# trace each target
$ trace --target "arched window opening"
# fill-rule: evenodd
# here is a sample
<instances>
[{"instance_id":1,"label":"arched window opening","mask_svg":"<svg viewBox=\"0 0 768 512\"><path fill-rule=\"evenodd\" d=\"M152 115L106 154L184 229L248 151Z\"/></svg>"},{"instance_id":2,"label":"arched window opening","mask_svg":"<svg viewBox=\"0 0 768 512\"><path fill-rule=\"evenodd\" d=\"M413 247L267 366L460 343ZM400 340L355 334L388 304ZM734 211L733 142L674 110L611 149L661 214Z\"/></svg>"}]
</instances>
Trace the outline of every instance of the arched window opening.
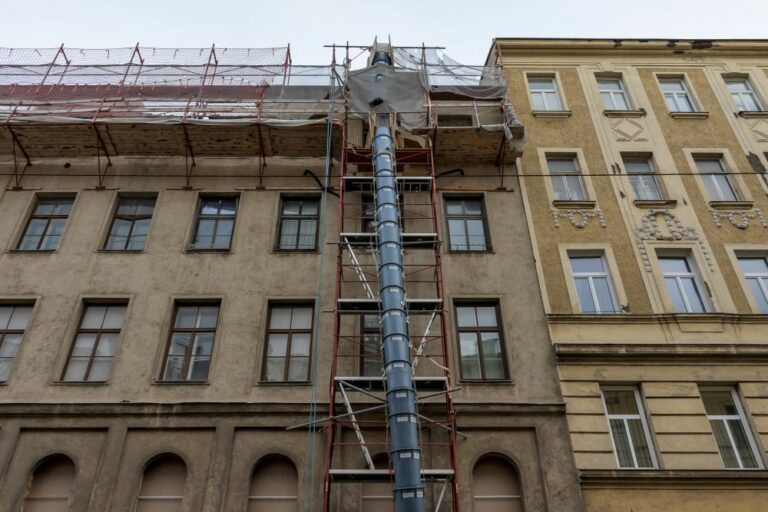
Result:
<instances>
[{"instance_id":1,"label":"arched window opening","mask_svg":"<svg viewBox=\"0 0 768 512\"><path fill-rule=\"evenodd\" d=\"M181 512L186 480L187 469L185 464L177 455L167 454L156 458L145 469L138 497L136 512Z\"/></svg>"},{"instance_id":2,"label":"arched window opening","mask_svg":"<svg viewBox=\"0 0 768 512\"><path fill-rule=\"evenodd\" d=\"M251 478L248 505L248 512L298 512L298 474L296 468L292 462L283 456L271 456L260 461L254 470Z\"/></svg>"},{"instance_id":3,"label":"arched window opening","mask_svg":"<svg viewBox=\"0 0 768 512\"><path fill-rule=\"evenodd\" d=\"M362 483L362 512L395 512L394 506L393 487L392 480L387 481L367 482ZM384 453L373 457L374 467L379 470L389 469L389 459L388 454Z\"/></svg>"},{"instance_id":4,"label":"arched window opening","mask_svg":"<svg viewBox=\"0 0 768 512\"><path fill-rule=\"evenodd\" d=\"M34 470L23 508L24 512L65 512L69 510L71 494L76 472L74 464L68 457L61 455L56 455L44 461Z\"/></svg>"},{"instance_id":5,"label":"arched window opening","mask_svg":"<svg viewBox=\"0 0 768 512\"><path fill-rule=\"evenodd\" d=\"M524 512L520 482L516 469L509 462L499 456L489 456L481 459L475 466L473 472L473 496L474 512Z\"/></svg>"}]
</instances>

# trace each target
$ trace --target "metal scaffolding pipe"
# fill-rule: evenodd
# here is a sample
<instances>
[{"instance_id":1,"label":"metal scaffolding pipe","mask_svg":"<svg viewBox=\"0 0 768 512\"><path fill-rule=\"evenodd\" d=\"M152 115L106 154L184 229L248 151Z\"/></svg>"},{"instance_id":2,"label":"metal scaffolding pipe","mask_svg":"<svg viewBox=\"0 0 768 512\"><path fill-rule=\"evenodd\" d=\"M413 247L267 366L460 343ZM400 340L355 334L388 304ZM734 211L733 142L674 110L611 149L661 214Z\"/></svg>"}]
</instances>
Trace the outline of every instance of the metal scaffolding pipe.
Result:
<instances>
[{"instance_id":1,"label":"metal scaffolding pipe","mask_svg":"<svg viewBox=\"0 0 768 512\"><path fill-rule=\"evenodd\" d=\"M390 458L394 473L394 487L395 511L400 512L424 512L424 488L421 478L421 456L418 419L409 340L402 251L402 237L398 204L399 200L395 176L394 147L389 114L377 114L374 135L372 157L375 180L375 193L377 232L378 273L380 285L380 320L382 329L383 361L386 388L387 418L390 434ZM376 66L392 65L391 57L385 52L376 52L372 64Z\"/></svg>"}]
</instances>

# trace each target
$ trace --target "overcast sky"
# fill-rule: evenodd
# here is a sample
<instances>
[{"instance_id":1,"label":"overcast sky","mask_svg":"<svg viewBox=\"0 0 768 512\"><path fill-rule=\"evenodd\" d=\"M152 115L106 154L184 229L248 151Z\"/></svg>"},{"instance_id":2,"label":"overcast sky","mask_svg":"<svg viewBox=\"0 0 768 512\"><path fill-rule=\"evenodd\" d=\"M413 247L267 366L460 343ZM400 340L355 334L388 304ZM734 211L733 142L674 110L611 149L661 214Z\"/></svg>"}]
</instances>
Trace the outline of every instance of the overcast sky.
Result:
<instances>
[{"instance_id":1,"label":"overcast sky","mask_svg":"<svg viewBox=\"0 0 768 512\"><path fill-rule=\"evenodd\" d=\"M285 46L290 41L294 64L327 64L331 54L322 45L331 43L370 44L376 35L385 39L390 35L395 45L445 46L447 55L467 64L479 64L483 62L494 37L575 37L708 39L721 38L768 38L768 0L515 0L497 1L465 0L422 0L342 1L274 0L267 2L251 0L52 0L16 1L5 0L1 11L4 21L0 39L0 47L53 47L63 43L72 47L127 47L139 42L144 46L181 47L261 47Z\"/></svg>"}]
</instances>

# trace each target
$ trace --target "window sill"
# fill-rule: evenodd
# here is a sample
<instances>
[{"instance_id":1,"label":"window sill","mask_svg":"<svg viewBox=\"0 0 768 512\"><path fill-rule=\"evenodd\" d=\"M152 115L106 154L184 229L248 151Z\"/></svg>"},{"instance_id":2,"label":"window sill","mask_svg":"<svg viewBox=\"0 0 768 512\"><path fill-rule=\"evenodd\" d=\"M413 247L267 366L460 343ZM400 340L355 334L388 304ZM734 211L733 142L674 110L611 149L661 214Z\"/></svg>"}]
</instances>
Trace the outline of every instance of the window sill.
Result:
<instances>
[{"instance_id":1,"label":"window sill","mask_svg":"<svg viewBox=\"0 0 768 512\"><path fill-rule=\"evenodd\" d=\"M603 110L603 116L611 118L636 118L643 117L647 115L646 109L639 108L641 109L615 110Z\"/></svg>"},{"instance_id":2,"label":"window sill","mask_svg":"<svg viewBox=\"0 0 768 512\"><path fill-rule=\"evenodd\" d=\"M320 252L317 248L309 249L285 249L273 248L269 253L278 254L316 254Z\"/></svg>"},{"instance_id":3,"label":"window sill","mask_svg":"<svg viewBox=\"0 0 768 512\"><path fill-rule=\"evenodd\" d=\"M153 385L167 386L180 385L210 385L209 381L205 380L154 380Z\"/></svg>"},{"instance_id":4,"label":"window sill","mask_svg":"<svg viewBox=\"0 0 768 512\"><path fill-rule=\"evenodd\" d=\"M596 201L590 200L555 200L551 203L555 208L562 209L594 209L596 206Z\"/></svg>"},{"instance_id":5,"label":"window sill","mask_svg":"<svg viewBox=\"0 0 768 512\"><path fill-rule=\"evenodd\" d=\"M262 380L257 383L257 386L307 386L311 385L311 381L264 381Z\"/></svg>"},{"instance_id":6,"label":"window sill","mask_svg":"<svg viewBox=\"0 0 768 512\"><path fill-rule=\"evenodd\" d=\"M708 203L711 208L718 210L731 210L729 209L745 210L753 208L755 202L751 201L711 201Z\"/></svg>"},{"instance_id":7,"label":"window sill","mask_svg":"<svg viewBox=\"0 0 768 512\"><path fill-rule=\"evenodd\" d=\"M677 200L673 199L660 199L658 200L634 200L633 203L636 207L641 208L653 209L654 208L673 208L677 206Z\"/></svg>"},{"instance_id":8,"label":"window sill","mask_svg":"<svg viewBox=\"0 0 768 512\"><path fill-rule=\"evenodd\" d=\"M571 117L572 113L570 110L532 110L531 113L533 117L546 118L564 118Z\"/></svg>"},{"instance_id":9,"label":"window sill","mask_svg":"<svg viewBox=\"0 0 768 512\"><path fill-rule=\"evenodd\" d=\"M488 379L484 380L480 379L458 379L462 384L481 385L512 385L515 383L510 379Z\"/></svg>"},{"instance_id":10,"label":"window sill","mask_svg":"<svg viewBox=\"0 0 768 512\"><path fill-rule=\"evenodd\" d=\"M495 254L495 252L489 248L485 250L479 250L475 251L469 250L446 250L444 253L454 255L462 255L481 254L479 255L488 254Z\"/></svg>"},{"instance_id":11,"label":"window sill","mask_svg":"<svg viewBox=\"0 0 768 512\"><path fill-rule=\"evenodd\" d=\"M40 253L49 254L58 252L58 249L35 250L29 249L10 249L7 253L22 254L31 254Z\"/></svg>"},{"instance_id":12,"label":"window sill","mask_svg":"<svg viewBox=\"0 0 768 512\"><path fill-rule=\"evenodd\" d=\"M689 119L704 119L709 117L709 112L701 111L697 111L693 112L669 112L670 117L674 118Z\"/></svg>"},{"instance_id":13,"label":"window sill","mask_svg":"<svg viewBox=\"0 0 768 512\"><path fill-rule=\"evenodd\" d=\"M51 382L52 385L59 386L107 386L109 383L109 381L71 381L58 380Z\"/></svg>"},{"instance_id":14,"label":"window sill","mask_svg":"<svg viewBox=\"0 0 768 512\"><path fill-rule=\"evenodd\" d=\"M229 248L224 248L220 249L212 248L200 248L188 247L183 251L186 253L203 253L224 254L228 254L234 252Z\"/></svg>"},{"instance_id":15,"label":"window sill","mask_svg":"<svg viewBox=\"0 0 768 512\"><path fill-rule=\"evenodd\" d=\"M96 251L97 253L106 254L141 254L145 253L145 249L137 250L114 250L104 249L100 249Z\"/></svg>"},{"instance_id":16,"label":"window sill","mask_svg":"<svg viewBox=\"0 0 768 512\"><path fill-rule=\"evenodd\" d=\"M742 118L747 119L757 119L768 118L768 111L738 111L735 115Z\"/></svg>"}]
</instances>

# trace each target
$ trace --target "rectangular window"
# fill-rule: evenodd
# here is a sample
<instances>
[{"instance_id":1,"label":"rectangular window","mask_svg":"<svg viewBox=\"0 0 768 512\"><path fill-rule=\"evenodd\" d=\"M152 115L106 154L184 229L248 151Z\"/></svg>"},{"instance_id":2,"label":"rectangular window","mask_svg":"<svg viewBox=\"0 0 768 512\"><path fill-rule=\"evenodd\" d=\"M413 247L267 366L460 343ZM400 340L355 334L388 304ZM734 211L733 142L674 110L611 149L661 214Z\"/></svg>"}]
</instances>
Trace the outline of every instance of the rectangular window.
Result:
<instances>
[{"instance_id":1,"label":"rectangular window","mask_svg":"<svg viewBox=\"0 0 768 512\"><path fill-rule=\"evenodd\" d=\"M738 397L734 388L701 388L700 392L711 427L722 457L725 467L731 469L759 469L761 465L756 445L748 425Z\"/></svg>"},{"instance_id":2,"label":"rectangular window","mask_svg":"<svg viewBox=\"0 0 768 512\"><path fill-rule=\"evenodd\" d=\"M281 250L289 251L316 250L319 206L319 200L315 198L284 198L282 201L279 224L278 247Z\"/></svg>"},{"instance_id":3,"label":"rectangular window","mask_svg":"<svg viewBox=\"0 0 768 512\"><path fill-rule=\"evenodd\" d=\"M361 316L361 333L360 356L360 372L361 376L381 376L383 371L382 360L382 341L378 315L374 314L366 314Z\"/></svg>"},{"instance_id":4,"label":"rectangular window","mask_svg":"<svg viewBox=\"0 0 768 512\"><path fill-rule=\"evenodd\" d=\"M20 346L24 333L27 328L32 309L32 305L0 305L0 382L5 382L8 378Z\"/></svg>"},{"instance_id":5,"label":"rectangular window","mask_svg":"<svg viewBox=\"0 0 768 512\"><path fill-rule=\"evenodd\" d=\"M36 206L30 218L18 247L19 250L38 251L55 251L58 247L59 241L72 208L73 201L72 197L60 198L38 198Z\"/></svg>"},{"instance_id":6,"label":"rectangular window","mask_svg":"<svg viewBox=\"0 0 768 512\"><path fill-rule=\"evenodd\" d=\"M651 160L647 158L624 158L623 163L634 191L636 199L641 200L658 200L662 199L661 190Z\"/></svg>"},{"instance_id":7,"label":"rectangular window","mask_svg":"<svg viewBox=\"0 0 768 512\"><path fill-rule=\"evenodd\" d=\"M67 364L63 374L62 380L70 382L104 382L108 380L110 373L126 311L126 304L86 304L76 336L71 348Z\"/></svg>"},{"instance_id":8,"label":"rectangular window","mask_svg":"<svg viewBox=\"0 0 768 512\"><path fill-rule=\"evenodd\" d=\"M189 248L193 250L226 250L230 249L234 228L238 203L238 197L202 197L200 200L196 227L193 241Z\"/></svg>"},{"instance_id":9,"label":"rectangular window","mask_svg":"<svg viewBox=\"0 0 768 512\"><path fill-rule=\"evenodd\" d=\"M155 197L120 197L116 211L105 247L106 251L140 251L144 249L150 223L155 205Z\"/></svg>"},{"instance_id":10,"label":"rectangular window","mask_svg":"<svg viewBox=\"0 0 768 512\"><path fill-rule=\"evenodd\" d=\"M692 96L684 79L679 78L664 78L659 80L660 86L666 103L670 112L694 112L696 109Z\"/></svg>"},{"instance_id":11,"label":"rectangular window","mask_svg":"<svg viewBox=\"0 0 768 512\"><path fill-rule=\"evenodd\" d=\"M597 80L600 93L605 110L630 110L630 104L623 82L620 78L598 78Z\"/></svg>"},{"instance_id":12,"label":"rectangular window","mask_svg":"<svg viewBox=\"0 0 768 512\"><path fill-rule=\"evenodd\" d=\"M576 289L581 313L615 313L619 312L614 290L608 272L604 255L570 255L571 268Z\"/></svg>"},{"instance_id":13,"label":"rectangular window","mask_svg":"<svg viewBox=\"0 0 768 512\"><path fill-rule=\"evenodd\" d=\"M647 468L653 468L657 466L651 440L650 433L637 388L610 388L602 390L608 420L619 467L632 469Z\"/></svg>"},{"instance_id":14,"label":"rectangular window","mask_svg":"<svg viewBox=\"0 0 768 512\"><path fill-rule=\"evenodd\" d=\"M547 157L547 163L549 171L551 175L555 198L555 200L572 200L577 201L586 199L585 191L581 173L576 157Z\"/></svg>"},{"instance_id":15,"label":"rectangular window","mask_svg":"<svg viewBox=\"0 0 768 512\"><path fill-rule=\"evenodd\" d=\"M728 170L725 166L721 158L695 158L695 162L709 194L711 201L738 201L739 197L729 175Z\"/></svg>"},{"instance_id":16,"label":"rectangular window","mask_svg":"<svg viewBox=\"0 0 768 512\"><path fill-rule=\"evenodd\" d=\"M659 263L667 289L675 311L679 313L703 313L708 311L708 305L702 294L702 283L694 265L689 256L659 256Z\"/></svg>"},{"instance_id":17,"label":"rectangular window","mask_svg":"<svg viewBox=\"0 0 768 512\"><path fill-rule=\"evenodd\" d=\"M469 252L476 251L486 251L490 249L486 233L486 221L483 201L482 197L472 198L460 198L453 197L445 199L446 216L449 238L449 247L451 251Z\"/></svg>"},{"instance_id":18,"label":"rectangular window","mask_svg":"<svg viewBox=\"0 0 768 512\"><path fill-rule=\"evenodd\" d=\"M220 307L218 303L180 303L176 305L165 361L162 381L207 381L213 345L217 327Z\"/></svg>"},{"instance_id":19,"label":"rectangular window","mask_svg":"<svg viewBox=\"0 0 768 512\"><path fill-rule=\"evenodd\" d=\"M314 309L311 305L272 305L270 309L266 351L263 373L263 379L272 382L303 382L309 380L310 356Z\"/></svg>"},{"instance_id":20,"label":"rectangular window","mask_svg":"<svg viewBox=\"0 0 768 512\"><path fill-rule=\"evenodd\" d=\"M461 374L463 380L502 380L507 378L507 373L502 332L499 322L498 303L485 303L483 304L460 304L455 307L458 336L459 336L459 353L461 364Z\"/></svg>"},{"instance_id":21,"label":"rectangular window","mask_svg":"<svg viewBox=\"0 0 768 512\"><path fill-rule=\"evenodd\" d=\"M731 95L739 111L762 111L763 108L755 92L748 79L744 78L737 79L731 79L725 80Z\"/></svg>"},{"instance_id":22,"label":"rectangular window","mask_svg":"<svg viewBox=\"0 0 768 512\"><path fill-rule=\"evenodd\" d=\"M744 256L738 258L744 277L761 314L768 314L768 257L748 257Z\"/></svg>"},{"instance_id":23,"label":"rectangular window","mask_svg":"<svg viewBox=\"0 0 768 512\"><path fill-rule=\"evenodd\" d=\"M534 77L529 75L528 80L529 89L531 96L533 106L533 110L539 110L562 111L563 107L561 99L558 91L556 79L552 76L549 77L543 76Z\"/></svg>"}]
</instances>

